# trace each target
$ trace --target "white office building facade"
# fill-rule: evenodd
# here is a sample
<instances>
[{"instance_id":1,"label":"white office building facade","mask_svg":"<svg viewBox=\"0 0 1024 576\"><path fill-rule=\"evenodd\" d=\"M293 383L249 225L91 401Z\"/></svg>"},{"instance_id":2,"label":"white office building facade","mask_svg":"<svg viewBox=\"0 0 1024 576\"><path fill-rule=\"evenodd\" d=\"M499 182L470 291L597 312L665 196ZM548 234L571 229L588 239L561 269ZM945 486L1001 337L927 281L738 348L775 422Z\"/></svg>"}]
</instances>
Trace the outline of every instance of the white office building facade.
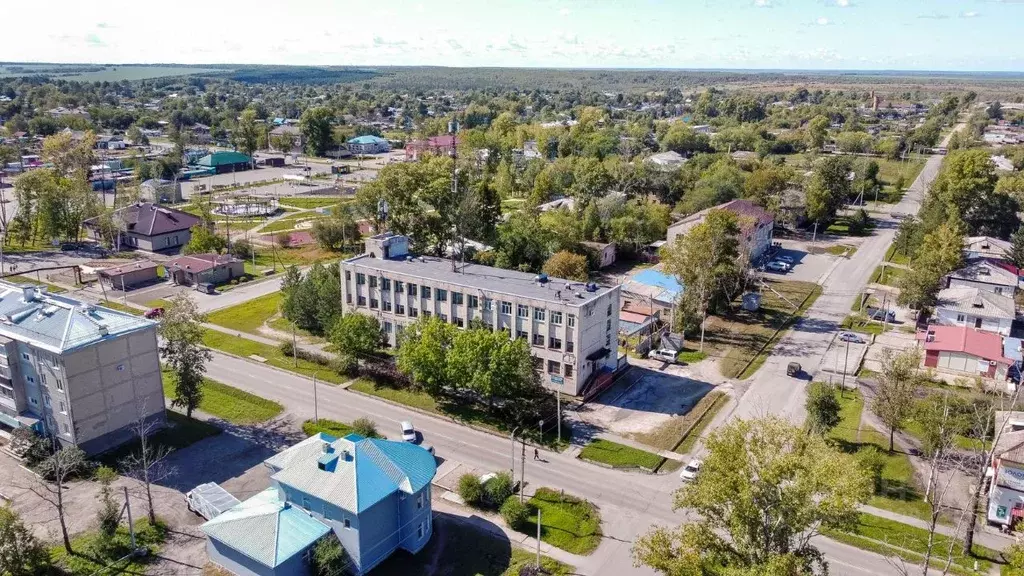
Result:
<instances>
[{"instance_id":1,"label":"white office building facade","mask_svg":"<svg viewBox=\"0 0 1024 576\"><path fill-rule=\"evenodd\" d=\"M340 268L343 306L346 313L357 312L378 318L388 345L396 346L404 328L422 316L434 316L463 329L475 322L495 331L504 330L512 338L522 338L527 341L545 387L577 396L595 375L615 371L617 364L617 336L620 288L574 282L473 264L456 263L454 271L450 260L433 257L413 257L407 253L408 238L386 233L367 239L367 253L341 262Z\"/></svg>"}]
</instances>

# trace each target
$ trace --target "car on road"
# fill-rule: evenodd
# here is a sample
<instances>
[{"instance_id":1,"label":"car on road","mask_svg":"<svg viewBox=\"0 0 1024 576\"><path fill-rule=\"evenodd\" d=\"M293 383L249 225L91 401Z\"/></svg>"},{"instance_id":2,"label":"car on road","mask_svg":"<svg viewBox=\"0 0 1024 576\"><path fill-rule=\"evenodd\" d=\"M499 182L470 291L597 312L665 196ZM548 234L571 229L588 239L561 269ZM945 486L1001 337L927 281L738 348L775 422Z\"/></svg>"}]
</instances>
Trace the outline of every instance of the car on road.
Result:
<instances>
[{"instance_id":1,"label":"car on road","mask_svg":"<svg viewBox=\"0 0 1024 576\"><path fill-rule=\"evenodd\" d=\"M893 212L889 215L894 219L897 220L901 220L905 219L910 215L900 212Z\"/></svg>"},{"instance_id":2,"label":"car on road","mask_svg":"<svg viewBox=\"0 0 1024 576\"><path fill-rule=\"evenodd\" d=\"M649 359L658 360L668 363L675 363L677 360L677 354L675 351L664 349L657 349L649 352L648 357Z\"/></svg>"},{"instance_id":3,"label":"car on road","mask_svg":"<svg viewBox=\"0 0 1024 576\"><path fill-rule=\"evenodd\" d=\"M776 272L784 273L791 269L789 265L783 262L777 261L772 261L765 265L765 269L769 271Z\"/></svg>"},{"instance_id":4,"label":"car on road","mask_svg":"<svg viewBox=\"0 0 1024 576\"><path fill-rule=\"evenodd\" d=\"M410 421L403 421L400 423L402 434L402 439L407 442L416 442L416 432L413 425Z\"/></svg>"},{"instance_id":5,"label":"car on road","mask_svg":"<svg viewBox=\"0 0 1024 576\"><path fill-rule=\"evenodd\" d=\"M854 343L863 343L864 341L861 337L853 333L848 332L844 332L839 334L838 338L840 341Z\"/></svg>"},{"instance_id":6,"label":"car on road","mask_svg":"<svg viewBox=\"0 0 1024 576\"><path fill-rule=\"evenodd\" d=\"M782 256L778 256L774 259L776 260L791 265L794 263L794 259L792 257L783 255Z\"/></svg>"},{"instance_id":7,"label":"car on road","mask_svg":"<svg viewBox=\"0 0 1024 576\"><path fill-rule=\"evenodd\" d=\"M799 363L795 362L790 362L787 366L787 376L795 377L799 375L802 371L802 367Z\"/></svg>"},{"instance_id":8,"label":"car on road","mask_svg":"<svg viewBox=\"0 0 1024 576\"><path fill-rule=\"evenodd\" d=\"M896 318L896 314L894 310L885 310L875 307L867 307L866 314L871 320L881 321L894 322Z\"/></svg>"},{"instance_id":9,"label":"car on road","mask_svg":"<svg viewBox=\"0 0 1024 576\"><path fill-rule=\"evenodd\" d=\"M157 307L148 310L143 314L145 318L150 319L154 319L162 317L166 310L162 307Z\"/></svg>"},{"instance_id":10,"label":"car on road","mask_svg":"<svg viewBox=\"0 0 1024 576\"><path fill-rule=\"evenodd\" d=\"M698 459L692 459L682 470L679 477L684 481L692 481L696 479L702 465L702 461Z\"/></svg>"}]
</instances>

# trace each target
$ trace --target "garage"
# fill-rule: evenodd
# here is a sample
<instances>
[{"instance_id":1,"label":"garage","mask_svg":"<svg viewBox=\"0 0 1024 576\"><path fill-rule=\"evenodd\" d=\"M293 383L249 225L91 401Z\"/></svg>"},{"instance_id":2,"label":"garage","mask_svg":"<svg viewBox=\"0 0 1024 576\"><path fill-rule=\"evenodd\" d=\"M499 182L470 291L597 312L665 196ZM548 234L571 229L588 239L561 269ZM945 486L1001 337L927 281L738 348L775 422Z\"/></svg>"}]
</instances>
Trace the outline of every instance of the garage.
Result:
<instances>
[{"instance_id":1,"label":"garage","mask_svg":"<svg viewBox=\"0 0 1024 576\"><path fill-rule=\"evenodd\" d=\"M938 366L940 368L963 372L968 371L968 366L977 364L977 359L964 353L954 352L940 352Z\"/></svg>"}]
</instances>

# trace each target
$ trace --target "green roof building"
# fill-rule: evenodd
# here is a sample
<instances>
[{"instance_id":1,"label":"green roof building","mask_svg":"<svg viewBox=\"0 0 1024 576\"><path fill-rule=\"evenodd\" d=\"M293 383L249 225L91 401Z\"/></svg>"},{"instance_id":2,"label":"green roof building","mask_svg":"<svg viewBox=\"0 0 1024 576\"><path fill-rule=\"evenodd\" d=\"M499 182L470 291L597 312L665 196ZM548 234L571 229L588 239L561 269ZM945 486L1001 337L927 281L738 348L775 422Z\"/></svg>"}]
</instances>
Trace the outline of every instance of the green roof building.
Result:
<instances>
[{"instance_id":1,"label":"green roof building","mask_svg":"<svg viewBox=\"0 0 1024 576\"><path fill-rule=\"evenodd\" d=\"M219 151L207 155L198 160L196 166L202 168L213 169L217 174L229 172L246 170L252 168L252 157L235 151Z\"/></svg>"}]
</instances>

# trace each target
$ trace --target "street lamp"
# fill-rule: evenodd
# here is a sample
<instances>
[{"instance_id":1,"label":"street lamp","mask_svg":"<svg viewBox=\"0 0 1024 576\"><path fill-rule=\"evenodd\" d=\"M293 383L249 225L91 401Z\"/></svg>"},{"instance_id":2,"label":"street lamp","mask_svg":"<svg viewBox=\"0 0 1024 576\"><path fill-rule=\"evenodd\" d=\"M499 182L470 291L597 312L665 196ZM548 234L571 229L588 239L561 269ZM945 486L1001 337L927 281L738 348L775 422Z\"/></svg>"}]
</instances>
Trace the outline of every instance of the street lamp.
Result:
<instances>
[{"instance_id":1,"label":"street lamp","mask_svg":"<svg viewBox=\"0 0 1024 576\"><path fill-rule=\"evenodd\" d=\"M510 437L511 443L511 466L510 470L511 476L514 482L514 472L515 450L515 435L519 428L518 426L512 430Z\"/></svg>"},{"instance_id":2,"label":"street lamp","mask_svg":"<svg viewBox=\"0 0 1024 576\"><path fill-rule=\"evenodd\" d=\"M542 418L539 422L539 428L540 436L538 440L538 442L542 442L543 432L544 421Z\"/></svg>"},{"instance_id":3,"label":"street lamp","mask_svg":"<svg viewBox=\"0 0 1024 576\"><path fill-rule=\"evenodd\" d=\"M314 371L312 378L313 384L314 406L314 422L318 424L318 410L317 387L317 379L318 371Z\"/></svg>"}]
</instances>

